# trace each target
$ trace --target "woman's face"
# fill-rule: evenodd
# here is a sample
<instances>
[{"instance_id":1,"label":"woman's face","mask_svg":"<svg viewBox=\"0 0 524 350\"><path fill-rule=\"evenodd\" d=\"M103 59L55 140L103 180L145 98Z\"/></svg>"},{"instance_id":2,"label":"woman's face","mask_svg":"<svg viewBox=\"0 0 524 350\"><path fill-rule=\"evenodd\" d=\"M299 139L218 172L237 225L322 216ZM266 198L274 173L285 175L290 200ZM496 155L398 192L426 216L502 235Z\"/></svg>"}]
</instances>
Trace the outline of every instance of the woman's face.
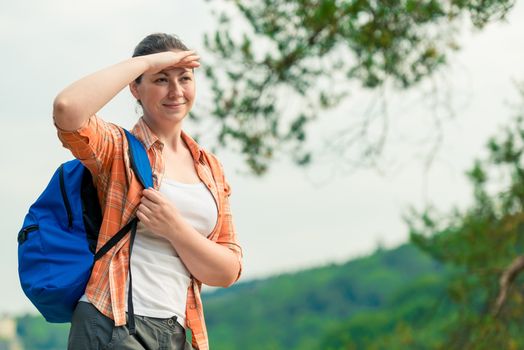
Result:
<instances>
[{"instance_id":1,"label":"woman's face","mask_svg":"<svg viewBox=\"0 0 524 350\"><path fill-rule=\"evenodd\" d=\"M169 68L155 74L144 73L140 83L132 82L131 89L133 94L141 103L145 117L156 123L161 123L169 121L176 122L182 121L192 108L195 97L195 88L194 75L192 69L188 68Z\"/></svg>"}]
</instances>

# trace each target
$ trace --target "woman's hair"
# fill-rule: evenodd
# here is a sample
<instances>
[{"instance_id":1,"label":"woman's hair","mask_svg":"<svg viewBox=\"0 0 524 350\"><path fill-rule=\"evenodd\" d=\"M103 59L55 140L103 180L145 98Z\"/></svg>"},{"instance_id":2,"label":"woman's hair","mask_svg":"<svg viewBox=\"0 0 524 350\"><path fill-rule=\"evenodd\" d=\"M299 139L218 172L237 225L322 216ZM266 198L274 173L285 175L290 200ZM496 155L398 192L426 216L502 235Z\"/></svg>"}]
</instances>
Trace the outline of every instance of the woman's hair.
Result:
<instances>
[{"instance_id":1,"label":"woman's hair","mask_svg":"<svg viewBox=\"0 0 524 350\"><path fill-rule=\"evenodd\" d=\"M145 37L135 48L132 57L136 57L141 56L174 50L186 51L189 50L185 44L175 35L163 33L154 33ZM138 85L141 81L142 75L135 79L135 81Z\"/></svg>"}]
</instances>

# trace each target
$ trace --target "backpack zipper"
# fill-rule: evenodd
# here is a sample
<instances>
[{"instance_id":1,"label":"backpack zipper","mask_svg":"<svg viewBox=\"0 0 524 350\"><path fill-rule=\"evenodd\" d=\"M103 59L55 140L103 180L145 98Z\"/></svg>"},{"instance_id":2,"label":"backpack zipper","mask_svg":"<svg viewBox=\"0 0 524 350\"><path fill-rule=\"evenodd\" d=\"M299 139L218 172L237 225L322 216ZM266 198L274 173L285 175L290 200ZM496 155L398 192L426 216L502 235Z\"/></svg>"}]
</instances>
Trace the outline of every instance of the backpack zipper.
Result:
<instances>
[{"instance_id":1,"label":"backpack zipper","mask_svg":"<svg viewBox=\"0 0 524 350\"><path fill-rule=\"evenodd\" d=\"M60 188L63 199L67 213L68 219L68 228L71 229L73 224L73 219L72 212L68 198L66 193L64 176L63 165L64 164L62 164L59 169Z\"/></svg>"}]
</instances>

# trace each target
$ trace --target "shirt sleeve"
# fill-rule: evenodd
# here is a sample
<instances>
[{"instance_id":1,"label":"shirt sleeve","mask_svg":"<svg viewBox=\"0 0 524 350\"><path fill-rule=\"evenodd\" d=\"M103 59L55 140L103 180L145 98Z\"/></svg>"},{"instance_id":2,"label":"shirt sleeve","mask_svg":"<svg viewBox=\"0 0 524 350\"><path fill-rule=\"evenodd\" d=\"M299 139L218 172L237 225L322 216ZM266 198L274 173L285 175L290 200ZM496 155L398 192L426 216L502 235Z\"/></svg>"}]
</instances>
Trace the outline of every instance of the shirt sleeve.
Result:
<instances>
[{"instance_id":1,"label":"shirt sleeve","mask_svg":"<svg viewBox=\"0 0 524 350\"><path fill-rule=\"evenodd\" d=\"M119 129L116 125L106 122L93 114L85 125L75 131L67 131L62 129L56 125L58 136L64 147L70 150L75 158L81 161L90 171L94 176L98 176L105 172L108 172L114 156L116 145L120 144L121 134Z\"/></svg>"},{"instance_id":2,"label":"shirt sleeve","mask_svg":"<svg viewBox=\"0 0 524 350\"><path fill-rule=\"evenodd\" d=\"M231 187L225 178L223 168L221 164L218 162L222 174L221 178L224 193L222 197L223 202L222 206L223 216L222 224L220 229L218 238L216 242L221 245L225 246L236 254L239 264L239 269L236 281L240 278L242 270L242 260L243 254L242 249L238 242L236 232L235 226L233 221L229 198L231 194Z\"/></svg>"}]
</instances>

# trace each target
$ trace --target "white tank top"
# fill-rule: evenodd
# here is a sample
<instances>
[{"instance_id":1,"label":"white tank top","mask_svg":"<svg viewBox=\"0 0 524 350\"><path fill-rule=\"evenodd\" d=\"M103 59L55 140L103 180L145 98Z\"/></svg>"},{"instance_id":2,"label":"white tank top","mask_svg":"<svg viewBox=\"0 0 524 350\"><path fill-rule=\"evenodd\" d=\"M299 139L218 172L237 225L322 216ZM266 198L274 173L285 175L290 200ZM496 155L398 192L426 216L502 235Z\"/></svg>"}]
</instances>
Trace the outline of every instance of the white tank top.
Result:
<instances>
[{"instance_id":1,"label":"white tank top","mask_svg":"<svg viewBox=\"0 0 524 350\"><path fill-rule=\"evenodd\" d=\"M133 277L133 302L135 314L149 317L164 318L176 316L181 325L185 326L185 316L187 292L190 282L190 274L176 252L176 248L168 240L149 231L139 222L131 259L131 270ZM206 237L210 234L216 225L218 212L215 200L209 190L202 182L195 184L185 184L164 178L159 189L175 206L185 220L201 234Z\"/></svg>"},{"instance_id":2,"label":"white tank top","mask_svg":"<svg viewBox=\"0 0 524 350\"><path fill-rule=\"evenodd\" d=\"M131 270L133 278L133 298L134 314L143 316L159 318L169 318L175 315L181 325L185 326L185 315L187 292L190 282L190 273L180 259L176 251L169 241L149 231L139 221L131 258ZM185 220L197 231L206 237L211 233L217 223L218 209L214 198L204 183L190 184L179 183L173 180L164 178L159 189L175 206ZM79 300L88 301L85 295ZM128 282L125 289L127 297Z\"/></svg>"}]
</instances>

